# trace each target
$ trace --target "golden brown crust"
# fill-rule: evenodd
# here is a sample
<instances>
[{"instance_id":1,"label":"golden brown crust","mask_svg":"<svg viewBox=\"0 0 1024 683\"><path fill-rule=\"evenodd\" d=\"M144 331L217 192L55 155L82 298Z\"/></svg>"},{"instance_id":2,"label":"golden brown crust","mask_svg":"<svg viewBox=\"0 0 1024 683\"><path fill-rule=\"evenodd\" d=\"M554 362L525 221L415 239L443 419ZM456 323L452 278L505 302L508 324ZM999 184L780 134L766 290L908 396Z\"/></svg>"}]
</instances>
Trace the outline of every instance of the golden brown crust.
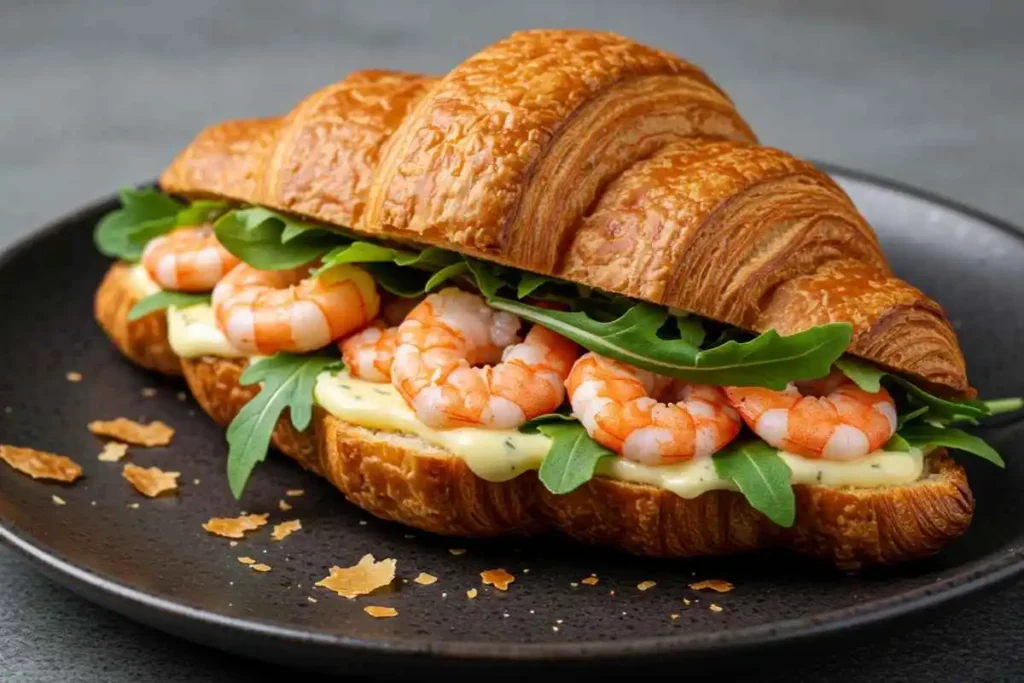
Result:
<instances>
[{"instance_id":1,"label":"golden brown crust","mask_svg":"<svg viewBox=\"0 0 1024 683\"><path fill-rule=\"evenodd\" d=\"M217 195L401 240L435 245L548 275L553 275L688 311L757 333L773 328L795 333L823 320L853 324L851 352L955 394L972 395L958 341L940 306L892 275L874 233L838 185L807 162L762 145L726 95L700 68L668 53L608 32L558 29L519 31L470 57L439 79L387 71L360 71L307 97L284 117L222 123L202 131L160 177L165 190L191 196ZM836 262L854 262L867 268L854 292Z\"/></svg>"},{"instance_id":2,"label":"golden brown crust","mask_svg":"<svg viewBox=\"0 0 1024 683\"><path fill-rule=\"evenodd\" d=\"M181 374L179 359L171 349L167 339L166 316L161 312L152 313L135 321L127 320L128 312L140 298L131 284L131 265L117 261L109 268L94 297L94 317L107 336L124 355L140 366L172 376Z\"/></svg>"},{"instance_id":3,"label":"golden brown crust","mask_svg":"<svg viewBox=\"0 0 1024 683\"><path fill-rule=\"evenodd\" d=\"M741 495L726 491L710 492L690 500L658 488L599 478L568 495L552 496L530 471L506 483L490 483L475 476L461 459L418 438L368 429L339 420L317 408L310 429L298 433L284 413L273 434L272 444L305 468L328 479L354 504L374 515L436 534L475 537L536 533L555 528L582 542L611 546L634 554L675 557L735 553L779 545L851 570L870 564L891 564L931 554L967 530L973 511L973 498L962 469L943 453L931 457L932 474L914 485L868 490L842 490L816 486L796 486L798 518L791 529L778 528L750 507ZM238 384L247 360L210 358L180 360L185 380L201 408L218 424L226 427L257 390ZM131 290L124 265L114 265L96 297L107 302L131 299ZM101 317L110 328L127 329L125 316L131 304L122 304ZM129 345L132 360L151 358L154 353ZM144 337L157 348L167 348L166 338Z\"/></svg>"}]
</instances>

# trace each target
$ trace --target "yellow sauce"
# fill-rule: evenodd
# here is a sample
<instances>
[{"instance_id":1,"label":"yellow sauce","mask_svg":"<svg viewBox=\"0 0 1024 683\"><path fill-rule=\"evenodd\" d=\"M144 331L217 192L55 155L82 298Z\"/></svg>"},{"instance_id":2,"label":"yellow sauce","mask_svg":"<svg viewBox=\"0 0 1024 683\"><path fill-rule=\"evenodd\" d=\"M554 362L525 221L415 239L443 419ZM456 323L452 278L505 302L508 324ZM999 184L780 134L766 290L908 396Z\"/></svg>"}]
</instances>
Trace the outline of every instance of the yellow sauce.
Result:
<instances>
[{"instance_id":1,"label":"yellow sauce","mask_svg":"<svg viewBox=\"0 0 1024 683\"><path fill-rule=\"evenodd\" d=\"M159 286L149 275L145 268L140 264L135 264L130 268L129 275L129 279L134 294L140 299L157 293L162 290Z\"/></svg>"},{"instance_id":2,"label":"yellow sauce","mask_svg":"<svg viewBox=\"0 0 1024 683\"><path fill-rule=\"evenodd\" d=\"M224 336L216 322L213 309L210 305L201 304L179 309L172 306L167 309L168 335L170 346L179 357L186 358L195 358L205 356L228 358L238 358L246 355L233 347Z\"/></svg>"},{"instance_id":3,"label":"yellow sauce","mask_svg":"<svg viewBox=\"0 0 1024 683\"><path fill-rule=\"evenodd\" d=\"M449 430L434 430L421 423L393 386L356 380L343 371L333 375L325 373L319 377L314 390L315 401L331 414L350 423L378 430L414 435L461 458L476 475L487 481L507 481L529 470L538 470L550 446L550 439L540 434L524 434L514 430L491 430L468 428ZM790 468L792 483L819 483L826 486L866 488L910 483L920 478L923 471L923 452L914 448L910 453L881 451L862 459L846 462L815 460L784 452L780 454ZM718 476L710 459L658 467L645 465L621 458L605 458L598 464L597 475L664 488L686 498L692 498L711 490L736 488L732 482ZM245 355L231 347L217 326L210 305L201 305L182 309L167 309L170 345L179 356L193 358L207 355L219 357L241 357ZM132 271L132 283L141 297L160 290L140 265Z\"/></svg>"},{"instance_id":4,"label":"yellow sauce","mask_svg":"<svg viewBox=\"0 0 1024 683\"><path fill-rule=\"evenodd\" d=\"M392 385L371 383L351 378L345 371L332 375L325 373L318 379L315 389L315 400L330 413L350 423L376 429L414 435L430 443L444 448L461 458L476 475L488 481L506 481L529 469L538 469L550 445L549 438L538 434L525 434L512 430L490 430L470 428L451 430L434 430L421 423ZM923 453L916 449L909 453L881 451L860 460L845 462L813 460L787 453L780 453L791 469L791 478L794 483L817 483L834 487L871 487L906 484L919 479L923 468ZM718 476L710 459L663 466L648 466L621 458L606 458L599 463L597 475L664 488L686 498L693 498L709 490L734 488L734 483Z\"/></svg>"}]
</instances>

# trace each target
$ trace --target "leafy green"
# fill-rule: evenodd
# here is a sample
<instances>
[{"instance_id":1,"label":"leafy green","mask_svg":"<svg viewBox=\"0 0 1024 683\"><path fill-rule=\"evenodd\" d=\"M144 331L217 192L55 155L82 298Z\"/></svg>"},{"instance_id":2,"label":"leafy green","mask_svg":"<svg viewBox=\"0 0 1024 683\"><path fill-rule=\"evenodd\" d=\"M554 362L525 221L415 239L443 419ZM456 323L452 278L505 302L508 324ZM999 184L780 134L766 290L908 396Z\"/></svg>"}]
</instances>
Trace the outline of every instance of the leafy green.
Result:
<instances>
[{"instance_id":1,"label":"leafy green","mask_svg":"<svg viewBox=\"0 0 1024 683\"><path fill-rule=\"evenodd\" d=\"M424 291L428 292L432 291L443 283L460 275L468 270L468 265L465 261L454 263L439 270L428 279L424 286Z\"/></svg>"},{"instance_id":2,"label":"leafy green","mask_svg":"<svg viewBox=\"0 0 1024 683\"><path fill-rule=\"evenodd\" d=\"M909 452L911 448L911 444L898 433L894 433L883 449L887 451L902 452Z\"/></svg>"},{"instance_id":3,"label":"leafy green","mask_svg":"<svg viewBox=\"0 0 1024 683\"><path fill-rule=\"evenodd\" d=\"M197 200L177 213L175 221L175 226L188 226L205 224L215 220L230 209L231 205L229 202L206 200Z\"/></svg>"},{"instance_id":4,"label":"leafy green","mask_svg":"<svg viewBox=\"0 0 1024 683\"><path fill-rule=\"evenodd\" d=\"M571 492L591 479L601 458L616 457L614 452L601 445L589 435L583 425L573 417L556 413L542 416L521 425L520 430L528 433L539 432L551 439L551 446L538 471L538 477L544 486L552 493L558 495Z\"/></svg>"},{"instance_id":5,"label":"leafy green","mask_svg":"<svg viewBox=\"0 0 1024 683\"><path fill-rule=\"evenodd\" d=\"M955 422L960 421L975 422L992 414L987 403L971 399L959 400L943 399L928 392L903 378L878 368L863 360L846 356L836 361L835 366L865 391L877 392L884 381L901 389L907 396L914 417L923 414L920 408L927 408L928 417L945 422ZM1008 399L1005 405L1007 410L1012 410L1014 399ZM906 417L904 421L912 418Z\"/></svg>"},{"instance_id":6,"label":"leafy green","mask_svg":"<svg viewBox=\"0 0 1024 683\"><path fill-rule=\"evenodd\" d=\"M410 268L399 267L393 264L379 263L372 263L364 266L373 277L377 285L393 295L405 298L416 298L422 296L427 282L430 278L430 274Z\"/></svg>"},{"instance_id":7,"label":"leafy green","mask_svg":"<svg viewBox=\"0 0 1024 683\"><path fill-rule=\"evenodd\" d=\"M942 446L967 452L980 457L1000 467L1006 467L998 452L980 438L955 428L932 425L919 420L904 426L898 433L909 445L919 448L930 446Z\"/></svg>"},{"instance_id":8,"label":"leafy green","mask_svg":"<svg viewBox=\"0 0 1024 683\"><path fill-rule=\"evenodd\" d=\"M871 393L875 393L881 390L881 380L888 373L864 361L849 356L845 356L835 361L834 365L863 390Z\"/></svg>"},{"instance_id":9,"label":"leafy green","mask_svg":"<svg viewBox=\"0 0 1024 683\"><path fill-rule=\"evenodd\" d=\"M499 297L490 298L490 305L544 326L576 342L586 349L659 374L707 384L738 386L753 385L781 389L790 381L822 377L828 373L833 362L843 353L850 341L851 327L846 324L824 325L784 337L772 329L747 342L728 341L716 347L701 351L684 338L667 340L657 335L669 315L666 309L646 303L637 303L617 319L607 322L595 320L582 311L555 311Z\"/></svg>"},{"instance_id":10,"label":"leafy green","mask_svg":"<svg viewBox=\"0 0 1024 683\"><path fill-rule=\"evenodd\" d=\"M703 344L706 333L703 325L698 317L686 314L680 315L673 314L679 336L681 340L698 349Z\"/></svg>"},{"instance_id":11,"label":"leafy green","mask_svg":"<svg viewBox=\"0 0 1024 683\"><path fill-rule=\"evenodd\" d=\"M210 293L195 293L168 291L161 291L144 298L135 303L127 314L127 321L135 321L153 312L173 306L179 308L185 308L196 305L209 303L211 298Z\"/></svg>"},{"instance_id":12,"label":"leafy green","mask_svg":"<svg viewBox=\"0 0 1024 683\"><path fill-rule=\"evenodd\" d=\"M312 417L313 390L317 376L322 372L340 367L340 361L337 356L313 354L297 355L280 353L251 364L240 377L239 384L244 385L263 383L260 392L244 406L229 426L227 432L229 448L227 471L231 490L236 499L240 497L255 466L266 457L274 428L282 412L288 407L292 424L298 431L305 431Z\"/></svg>"},{"instance_id":13,"label":"leafy green","mask_svg":"<svg viewBox=\"0 0 1024 683\"><path fill-rule=\"evenodd\" d=\"M220 217L214 225L217 238L228 251L243 261L261 270L284 270L298 267L322 256L341 240L346 238L339 233L332 232L261 207L252 207L228 212Z\"/></svg>"},{"instance_id":14,"label":"leafy green","mask_svg":"<svg viewBox=\"0 0 1024 683\"><path fill-rule=\"evenodd\" d=\"M927 414L929 410L927 406L921 406L909 412L905 412L902 414L898 415L897 422L897 430L907 423L923 415Z\"/></svg>"},{"instance_id":15,"label":"leafy green","mask_svg":"<svg viewBox=\"0 0 1024 683\"><path fill-rule=\"evenodd\" d=\"M988 400L982 402L986 407L989 416L1011 412L1015 412L1024 408L1024 398L1017 397L1008 398Z\"/></svg>"},{"instance_id":16,"label":"leafy green","mask_svg":"<svg viewBox=\"0 0 1024 683\"><path fill-rule=\"evenodd\" d=\"M97 249L106 256L132 262L138 261L147 242L160 235L167 233L175 227L177 215L183 208L182 204L155 188L122 188L119 193L122 207L107 214L97 224L93 237Z\"/></svg>"},{"instance_id":17,"label":"leafy green","mask_svg":"<svg viewBox=\"0 0 1024 683\"><path fill-rule=\"evenodd\" d=\"M795 520L795 498L791 482L791 471L776 449L759 440L753 439L748 441L735 441L714 455L713 462L717 474L734 482L752 507L766 515L773 522L784 527L791 527Z\"/></svg>"}]
</instances>

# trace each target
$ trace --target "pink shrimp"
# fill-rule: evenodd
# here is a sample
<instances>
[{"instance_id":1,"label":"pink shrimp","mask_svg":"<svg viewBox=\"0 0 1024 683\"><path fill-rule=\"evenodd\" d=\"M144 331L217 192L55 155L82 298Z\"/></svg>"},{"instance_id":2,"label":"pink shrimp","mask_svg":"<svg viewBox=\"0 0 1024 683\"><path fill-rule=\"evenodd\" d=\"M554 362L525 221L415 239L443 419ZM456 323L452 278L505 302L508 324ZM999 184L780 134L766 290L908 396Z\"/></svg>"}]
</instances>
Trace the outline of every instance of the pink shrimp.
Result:
<instances>
[{"instance_id":1,"label":"pink shrimp","mask_svg":"<svg viewBox=\"0 0 1024 683\"><path fill-rule=\"evenodd\" d=\"M210 225L181 227L149 241L143 251L142 263L148 274L161 288L168 290L194 292L204 292L212 290L219 280L239 263L239 259L230 253L217 239Z\"/></svg>"},{"instance_id":2,"label":"pink shrimp","mask_svg":"<svg viewBox=\"0 0 1024 683\"><path fill-rule=\"evenodd\" d=\"M593 353L587 353L577 360L565 382L573 412L594 440L628 459L650 465L660 465L710 456L733 440L742 428L740 418L728 403L722 389L710 385L690 384L660 376ZM670 399L670 403L660 403L652 394Z\"/></svg>"},{"instance_id":3,"label":"pink shrimp","mask_svg":"<svg viewBox=\"0 0 1024 683\"><path fill-rule=\"evenodd\" d=\"M516 316L489 308L481 296L451 287L427 296L398 327L398 344L391 370L392 383L424 423L435 428L472 427L511 429L534 417L555 410L564 400L564 380L578 352L576 344L543 327L534 325L520 343L517 335L521 322Z\"/></svg>"},{"instance_id":4,"label":"pink shrimp","mask_svg":"<svg viewBox=\"0 0 1024 683\"><path fill-rule=\"evenodd\" d=\"M868 455L886 444L896 430L897 412L893 400L885 389L872 393L863 390L839 371L817 381L789 384L785 390L777 391L759 387L732 387L725 389L729 400L754 432L772 446L804 457L837 460L851 460Z\"/></svg>"},{"instance_id":5,"label":"pink shrimp","mask_svg":"<svg viewBox=\"0 0 1024 683\"><path fill-rule=\"evenodd\" d=\"M369 327L343 340L339 345L346 366L351 376L371 382L386 383L391 381L391 368L398 340L398 327L388 327L383 320L377 319Z\"/></svg>"},{"instance_id":6,"label":"pink shrimp","mask_svg":"<svg viewBox=\"0 0 1024 683\"><path fill-rule=\"evenodd\" d=\"M310 276L310 266L280 271L260 271L242 262L217 284L213 291L212 301L219 327L231 344L241 351L267 355L278 352L302 353L320 348L364 326L378 314L380 301L373 278L366 272L352 265L335 266L317 277Z\"/></svg>"}]
</instances>

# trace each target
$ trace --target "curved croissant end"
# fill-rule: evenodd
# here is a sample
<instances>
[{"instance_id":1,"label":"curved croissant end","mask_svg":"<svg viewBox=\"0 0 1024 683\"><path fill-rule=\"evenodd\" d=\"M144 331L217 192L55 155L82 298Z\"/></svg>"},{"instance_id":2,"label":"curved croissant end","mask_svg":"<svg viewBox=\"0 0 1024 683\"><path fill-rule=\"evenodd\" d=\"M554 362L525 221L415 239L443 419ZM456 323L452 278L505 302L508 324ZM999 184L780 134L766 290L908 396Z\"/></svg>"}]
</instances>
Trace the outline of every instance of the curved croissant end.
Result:
<instances>
[{"instance_id":1,"label":"curved croissant end","mask_svg":"<svg viewBox=\"0 0 1024 683\"><path fill-rule=\"evenodd\" d=\"M468 59L445 76L402 125L388 145L371 192L366 222L394 231L416 234L430 243L447 243L550 275L568 234L605 184L629 166L672 141L696 134L752 141L756 138L723 92L698 68L673 56L610 33L538 30L516 33Z\"/></svg>"},{"instance_id":2,"label":"curved croissant end","mask_svg":"<svg viewBox=\"0 0 1024 683\"><path fill-rule=\"evenodd\" d=\"M420 97L428 90L435 80L427 76L382 70L365 70L352 73L343 80L312 93L283 117L225 122L208 127L171 163L159 180L165 190L187 196L211 195L314 217L323 221L351 227L360 225L366 197L381 148Z\"/></svg>"}]
</instances>

